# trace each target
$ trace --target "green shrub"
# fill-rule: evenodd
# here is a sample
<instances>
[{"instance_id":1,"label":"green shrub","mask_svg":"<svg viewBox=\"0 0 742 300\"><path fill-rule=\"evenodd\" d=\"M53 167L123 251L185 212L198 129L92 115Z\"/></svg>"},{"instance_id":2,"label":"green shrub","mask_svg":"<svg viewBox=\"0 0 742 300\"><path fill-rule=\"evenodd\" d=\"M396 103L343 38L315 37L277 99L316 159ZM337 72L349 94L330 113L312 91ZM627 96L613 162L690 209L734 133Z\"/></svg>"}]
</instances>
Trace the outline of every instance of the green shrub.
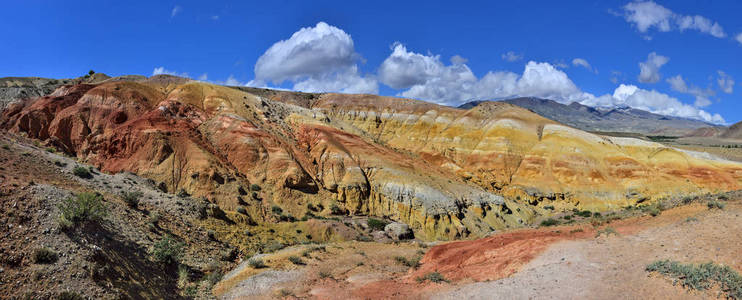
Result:
<instances>
[{"instance_id":1,"label":"green shrub","mask_svg":"<svg viewBox=\"0 0 742 300\"><path fill-rule=\"evenodd\" d=\"M553 210L556 208L552 205L547 205L543 207L544 209L549 210Z\"/></svg>"},{"instance_id":2,"label":"green shrub","mask_svg":"<svg viewBox=\"0 0 742 300\"><path fill-rule=\"evenodd\" d=\"M57 253L52 250L48 248L39 248L34 251L33 255L33 259L34 263L39 264L51 264L56 262L58 258L58 257Z\"/></svg>"},{"instance_id":3,"label":"green shrub","mask_svg":"<svg viewBox=\"0 0 742 300\"><path fill-rule=\"evenodd\" d=\"M548 218L550 219L543 220L540 224L540 226L554 226L560 223L556 220L552 218Z\"/></svg>"},{"instance_id":4,"label":"green shrub","mask_svg":"<svg viewBox=\"0 0 742 300\"><path fill-rule=\"evenodd\" d=\"M261 189L261 187L259 185L255 184L251 184L250 186L250 190L253 191L260 191Z\"/></svg>"},{"instance_id":5,"label":"green shrub","mask_svg":"<svg viewBox=\"0 0 742 300\"><path fill-rule=\"evenodd\" d=\"M724 201L728 201L729 199L730 198L726 195L720 195L716 198L719 200Z\"/></svg>"},{"instance_id":6,"label":"green shrub","mask_svg":"<svg viewBox=\"0 0 742 300\"><path fill-rule=\"evenodd\" d=\"M151 251L151 255L152 255L155 261L164 264L175 264L179 262L181 257L183 253L184 244L176 240L170 236L166 236L156 243Z\"/></svg>"},{"instance_id":7,"label":"green shrub","mask_svg":"<svg viewBox=\"0 0 742 300\"><path fill-rule=\"evenodd\" d=\"M276 205L275 205L271 207L271 211L275 214L277 215L281 215L283 211L282 208Z\"/></svg>"},{"instance_id":8,"label":"green shrub","mask_svg":"<svg viewBox=\"0 0 742 300\"><path fill-rule=\"evenodd\" d=\"M385 226L389 224L389 222L382 220L373 218L369 218L367 221L367 223L370 229L373 230L384 230Z\"/></svg>"},{"instance_id":9,"label":"green shrub","mask_svg":"<svg viewBox=\"0 0 742 300\"><path fill-rule=\"evenodd\" d=\"M70 197L63 200L59 207L61 214L59 220L59 222L63 229L67 229L77 225L79 225L91 222L100 222L107 214L107 210L102 200L102 195L95 193L84 192L78 194L74 197Z\"/></svg>"},{"instance_id":10,"label":"green shrub","mask_svg":"<svg viewBox=\"0 0 742 300\"><path fill-rule=\"evenodd\" d=\"M241 214L246 215L247 213L247 211L245 207L241 206L240 205L237 209L237 212Z\"/></svg>"},{"instance_id":11,"label":"green shrub","mask_svg":"<svg viewBox=\"0 0 742 300\"><path fill-rule=\"evenodd\" d=\"M214 285L220 281L223 277L224 276L222 272L217 270L215 271L214 271L205 276L205 280L213 286Z\"/></svg>"},{"instance_id":12,"label":"green shrub","mask_svg":"<svg viewBox=\"0 0 742 300\"><path fill-rule=\"evenodd\" d=\"M423 282L428 281L436 283L445 282L449 282L444 276L437 272L430 272L423 276L415 278L418 283L422 283Z\"/></svg>"},{"instance_id":13,"label":"green shrub","mask_svg":"<svg viewBox=\"0 0 742 300\"><path fill-rule=\"evenodd\" d=\"M142 197L143 193L139 191L129 192L125 191L121 193L121 197L122 199L127 205L128 206L132 208L136 208L138 206L139 200Z\"/></svg>"},{"instance_id":14,"label":"green shrub","mask_svg":"<svg viewBox=\"0 0 742 300\"><path fill-rule=\"evenodd\" d=\"M676 261L664 260L660 260L652 263L646 267L646 271L651 272L657 272L678 281L686 288L700 290L706 290L716 286L721 287L721 290L727 294L728 298L737 299L742 299L742 275L730 267L715 264L710 262L697 265L691 264L682 264Z\"/></svg>"},{"instance_id":15,"label":"green shrub","mask_svg":"<svg viewBox=\"0 0 742 300\"><path fill-rule=\"evenodd\" d=\"M261 258L253 257L249 259L248 260L248 265L252 266L251 267L256 269L265 268L268 266L266 265L265 265L263 260Z\"/></svg>"},{"instance_id":16,"label":"green shrub","mask_svg":"<svg viewBox=\"0 0 742 300\"><path fill-rule=\"evenodd\" d=\"M712 200L707 203L708 208L711 209L717 208L718 209L722 210L724 209L726 204L722 202Z\"/></svg>"},{"instance_id":17,"label":"green shrub","mask_svg":"<svg viewBox=\"0 0 742 300\"><path fill-rule=\"evenodd\" d=\"M290 262L296 265L303 265L305 264L300 257L294 256L290 256L288 259Z\"/></svg>"},{"instance_id":18,"label":"green shrub","mask_svg":"<svg viewBox=\"0 0 742 300\"><path fill-rule=\"evenodd\" d=\"M333 203L330 208L331 212L331 214L336 215L342 215L346 212L344 210L340 208L337 204Z\"/></svg>"},{"instance_id":19,"label":"green shrub","mask_svg":"<svg viewBox=\"0 0 742 300\"><path fill-rule=\"evenodd\" d=\"M400 256L398 256L394 259L398 262L408 267L415 268L419 267L420 263L419 264L420 259L419 257L411 258L413 259L408 259L404 257Z\"/></svg>"},{"instance_id":20,"label":"green shrub","mask_svg":"<svg viewBox=\"0 0 742 300\"><path fill-rule=\"evenodd\" d=\"M579 211L575 212L575 216L576 215L587 218L592 216L592 212L591 211L583 210L584 211Z\"/></svg>"},{"instance_id":21,"label":"green shrub","mask_svg":"<svg viewBox=\"0 0 742 300\"><path fill-rule=\"evenodd\" d=\"M81 178L87 179L92 178L92 174L90 173L89 169L86 168L81 166L78 166L73 169L73 174Z\"/></svg>"}]
</instances>

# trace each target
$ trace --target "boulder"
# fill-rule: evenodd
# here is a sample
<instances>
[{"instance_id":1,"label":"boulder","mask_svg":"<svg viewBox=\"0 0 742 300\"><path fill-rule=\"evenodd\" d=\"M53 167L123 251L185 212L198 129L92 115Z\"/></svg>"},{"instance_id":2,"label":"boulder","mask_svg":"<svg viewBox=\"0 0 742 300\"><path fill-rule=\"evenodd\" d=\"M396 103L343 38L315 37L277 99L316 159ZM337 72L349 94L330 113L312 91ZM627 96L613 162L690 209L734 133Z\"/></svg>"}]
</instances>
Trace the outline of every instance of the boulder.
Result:
<instances>
[{"instance_id":1,"label":"boulder","mask_svg":"<svg viewBox=\"0 0 742 300\"><path fill-rule=\"evenodd\" d=\"M399 240L410 239L414 238L414 234L407 224L399 223L395 222L389 224L385 226L384 230L386 234L390 237L395 240Z\"/></svg>"}]
</instances>

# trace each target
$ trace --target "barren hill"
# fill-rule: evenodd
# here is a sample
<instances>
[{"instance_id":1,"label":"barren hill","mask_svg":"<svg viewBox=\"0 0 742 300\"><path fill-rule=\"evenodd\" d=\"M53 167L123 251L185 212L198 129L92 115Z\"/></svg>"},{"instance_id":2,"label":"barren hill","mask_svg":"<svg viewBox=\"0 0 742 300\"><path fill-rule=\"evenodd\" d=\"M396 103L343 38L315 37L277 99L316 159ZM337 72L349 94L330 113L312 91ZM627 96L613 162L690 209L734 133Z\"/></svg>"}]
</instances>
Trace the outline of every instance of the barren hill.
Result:
<instances>
[{"instance_id":1,"label":"barren hill","mask_svg":"<svg viewBox=\"0 0 742 300\"><path fill-rule=\"evenodd\" d=\"M535 98L516 98L502 101L528 109L545 117L576 128L587 131L608 132L617 132L638 133L648 135L683 136L701 128L724 128L721 126L714 126L708 123L696 120L660 115L637 109L629 108L594 108L574 102L568 105L562 104L552 100ZM475 101L463 104L460 108L470 108L487 101Z\"/></svg>"}]
</instances>

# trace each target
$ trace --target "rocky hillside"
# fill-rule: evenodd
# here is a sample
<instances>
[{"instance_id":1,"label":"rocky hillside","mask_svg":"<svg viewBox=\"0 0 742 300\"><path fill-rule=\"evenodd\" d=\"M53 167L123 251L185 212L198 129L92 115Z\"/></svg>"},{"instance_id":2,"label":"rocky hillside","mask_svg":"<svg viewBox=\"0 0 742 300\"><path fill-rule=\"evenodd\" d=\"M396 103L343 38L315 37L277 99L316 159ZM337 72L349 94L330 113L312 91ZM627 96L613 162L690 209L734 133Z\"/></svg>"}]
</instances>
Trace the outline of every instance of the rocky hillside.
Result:
<instances>
[{"instance_id":1,"label":"rocky hillside","mask_svg":"<svg viewBox=\"0 0 742 300\"><path fill-rule=\"evenodd\" d=\"M48 95L62 85L80 83L84 82L91 83L101 82L110 78L106 74L96 73L73 79L54 79L35 77L6 77L0 78L0 112L11 103L19 100L35 98Z\"/></svg>"},{"instance_id":2,"label":"rocky hillside","mask_svg":"<svg viewBox=\"0 0 742 300\"><path fill-rule=\"evenodd\" d=\"M165 76L148 78L117 78L94 84L84 83L62 86L48 96L27 100L8 106L0 119L0 128L41 140L110 174L127 171L152 180L161 191L203 198L230 211L240 211L243 224L266 224L295 219L325 218L334 215L373 215L410 224L417 238L428 240L484 236L496 229L524 226L553 209L582 208L601 210L654 201L664 197L739 189L742 184L742 165L635 139L600 136L569 127L507 102L486 102L469 109L450 108L421 101L368 95L308 94L220 86Z\"/></svg>"},{"instance_id":3,"label":"rocky hillside","mask_svg":"<svg viewBox=\"0 0 742 300\"><path fill-rule=\"evenodd\" d=\"M720 135L722 138L737 139L742 139L742 122L738 122L738 123L732 125L722 132Z\"/></svg>"},{"instance_id":4,"label":"rocky hillside","mask_svg":"<svg viewBox=\"0 0 742 300\"><path fill-rule=\"evenodd\" d=\"M545 117L556 121L585 131L638 133L648 135L681 136L687 135L697 129L710 127L723 128L700 121L682 118L660 115L637 109L629 108L615 108L607 109L590 107L574 102L568 105L562 104L552 100L533 98L516 98L502 101L525 108ZM476 101L463 104L461 108L471 108L487 101Z\"/></svg>"}]
</instances>

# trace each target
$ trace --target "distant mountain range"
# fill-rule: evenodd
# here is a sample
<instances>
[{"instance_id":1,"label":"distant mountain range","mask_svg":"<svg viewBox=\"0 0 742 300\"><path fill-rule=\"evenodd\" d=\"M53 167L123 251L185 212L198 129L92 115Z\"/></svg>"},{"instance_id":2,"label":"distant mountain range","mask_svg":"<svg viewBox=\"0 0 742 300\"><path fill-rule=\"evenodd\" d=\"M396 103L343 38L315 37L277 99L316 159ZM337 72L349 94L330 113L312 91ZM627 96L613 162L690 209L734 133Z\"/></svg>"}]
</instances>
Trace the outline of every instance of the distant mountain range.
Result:
<instances>
[{"instance_id":1,"label":"distant mountain range","mask_svg":"<svg viewBox=\"0 0 742 300\"><path fill-rule=\"evenodd\" d=\"M568 105L562 104L552 100L529 97L521 97L502 101L528 109L542 116L553 120L585 131L602 132L626 132L650 135L683 136L688 135L702 128L712 128L723 131L724 127L697 120L661 115L629 107L603 108L595 108L574 102ZM458 108L469 109L487 101L473 101L462 105Z\"/></svg>"}]
</instances>

